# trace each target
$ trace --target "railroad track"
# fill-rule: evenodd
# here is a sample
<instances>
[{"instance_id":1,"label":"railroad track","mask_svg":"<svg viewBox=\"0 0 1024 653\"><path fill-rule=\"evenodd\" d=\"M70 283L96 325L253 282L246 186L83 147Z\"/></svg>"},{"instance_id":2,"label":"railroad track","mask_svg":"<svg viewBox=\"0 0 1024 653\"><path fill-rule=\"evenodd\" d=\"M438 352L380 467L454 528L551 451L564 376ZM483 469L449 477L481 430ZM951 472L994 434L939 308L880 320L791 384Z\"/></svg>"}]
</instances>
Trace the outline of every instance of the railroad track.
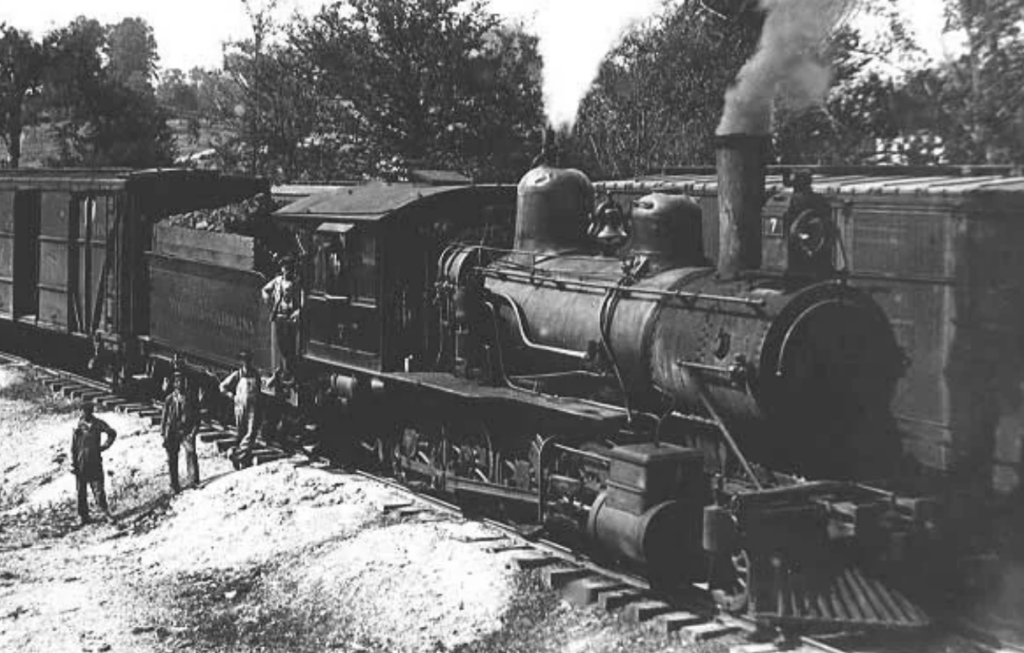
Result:
<instances>
[{"instance_id":1,"label":"railroad track","mask_svg":"<svg viewBox=\"0 0 1024 653\"><path fill-rule=\"evenodd\" d=\"M522 552L514 558L519 568L538 571L545 586L576 607L597 605L631 623L649 623L653 629L684 643L698 643L736 634L745 635L747 639L767 639L762 643L743 643L730 647L730 653L772 653L779 651L838 653L908 653L926 650L905 638L891 647L879 642L877 636L860 639L854 635L841 636L836 640L783 633L759 628L751 621L719 613L705 587L696 585L668 593L654 591L644 578L602 564L577 551L506 523L487 518L478 518L496 534L477 541L496 553L514 551ZM108 410L138 416L155 426L160 424L161 407L157 401L134 401L113 392L109 384L72 372L39 365L16 355L0 352L0 366L31 366L39 381L55 393L74 400L89 400ZM385 512L410 515L428 512L466 517L464 510L459 506L383 475L363 470L346 470L317 455L312 446L287 447L273 443L263 443L254 450L253 459L257 465L301 455L327 471L354 474L387 486L407 496L410 501L384 507ZM205 420L199 432L200 441L216 446L220 454L226 454L234 442L233 428L214 420ZM1024 648L1001 642L985 633L976 632L966 636L979 652L1024 653Z\"/></svg>"}]
</instances>

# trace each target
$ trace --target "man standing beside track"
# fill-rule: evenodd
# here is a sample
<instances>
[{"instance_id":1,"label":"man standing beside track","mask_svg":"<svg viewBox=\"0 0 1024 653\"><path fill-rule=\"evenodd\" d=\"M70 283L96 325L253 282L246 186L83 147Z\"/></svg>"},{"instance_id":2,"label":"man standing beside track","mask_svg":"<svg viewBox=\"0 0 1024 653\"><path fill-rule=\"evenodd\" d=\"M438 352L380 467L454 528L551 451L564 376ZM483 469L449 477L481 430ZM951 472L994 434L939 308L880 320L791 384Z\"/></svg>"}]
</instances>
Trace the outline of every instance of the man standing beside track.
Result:
<instances>
[{"instance_id":1,"label":"man standing beside track","mask_svg":"<svg viewBox=\"0 0 1024 653\"><path fill-rule=\"evenodd\" d=\"M163 408L161 427L164 448L167 452L171 489L176 493L181 491L178 473L178 456L180 448L184 447L189 486L196 487L199 483L198 458L196 448L196 435L199 425L198 412L194 403L187 393L184 374L177 373L174 377L174 390L165 400Z\"/></svg>"},{"instance_id":2,"label":"man standing beside track","mask_svg":"<svg viewBox=\"0 0 1024 653\"><path fill-rule=\"evenodd\" d=\"M76 477L77 493L77 509L83 525L90 522L87 497L87 486L91 487L94 498L99 508L111 522L114 518L109 509L105 492L104 475L101 452L111 447L117 436L116 431L105 422L95 417L93 404L86 400L81 407L81 417L74 430L71 447L72 471ZM109 436L105 444L100 443L103 433Z\"/></svg>"},{"instance_id":3,"label":"man standing beside track","mask_svg":"<svg viewBox=\"0 0 1024 653\"><path fill-rule=\"evenodd\" d=\"M261 382L259 371L252 365L250 352L245 351L240 354L241 366L221 382L220 391L234 399L237 436L232 461L236 468L249 466L251 454L259 423L258 413Z\"/></svg>"}]
</instances>

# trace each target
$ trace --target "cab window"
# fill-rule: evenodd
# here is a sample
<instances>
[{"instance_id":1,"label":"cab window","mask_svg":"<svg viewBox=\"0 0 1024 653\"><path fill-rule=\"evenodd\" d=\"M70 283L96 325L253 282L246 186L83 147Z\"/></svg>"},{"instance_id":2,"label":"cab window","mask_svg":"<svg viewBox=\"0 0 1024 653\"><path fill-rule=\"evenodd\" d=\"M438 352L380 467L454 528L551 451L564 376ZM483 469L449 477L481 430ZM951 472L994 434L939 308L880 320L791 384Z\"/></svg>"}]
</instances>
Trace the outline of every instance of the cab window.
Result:
<instances>
[{"instance_id":1,"label":"cab window","mask_svg":"<svg viewBox=\"0 0 1024 653\"><path fill-rule=\"evenodd\" d=\"M377 264L376 239L366 228L351 224L326 224L317 229L315 242L317 257L314 284L314 290L335 297L347 299L352 302L372 306L376 306Z\"/></svg>"}]
</instances>

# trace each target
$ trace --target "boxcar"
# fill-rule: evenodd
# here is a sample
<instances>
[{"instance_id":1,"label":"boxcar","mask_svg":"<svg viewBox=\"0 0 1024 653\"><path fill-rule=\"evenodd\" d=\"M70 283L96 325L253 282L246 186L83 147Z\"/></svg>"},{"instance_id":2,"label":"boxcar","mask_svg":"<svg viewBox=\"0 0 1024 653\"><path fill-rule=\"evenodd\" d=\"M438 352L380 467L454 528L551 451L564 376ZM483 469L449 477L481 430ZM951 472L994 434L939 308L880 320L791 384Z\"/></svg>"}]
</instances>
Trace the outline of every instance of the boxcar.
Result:
<instances>
[{"instance_id":1,"label":"boxcar","mask_svg":"<svg viewBox=\"0 0 1024 653\"><path fill-rule=\"evenodd\" d=\"M69 341L101 342L111 351L124 353L138 335L147 333L150 326L148 277L144 253L150 249L153 225L167 215L236 202L268 189L266 182L257 179L229 176L210 171L98 169L84 170L64 169L56 170L12 170L0 172L0 322L34 334L37 343L44 334L58 335Z\"/></svg>"},{"instance_id":2,"label":"boxcar","mask_svg":"<svg viewBox=\"0 0 1024 653\"><path fill-rule=\"evenodd\" d=\"M1020 485L1021 444L1024 429L1024 178L993 174L978 176L922 174L881 174L876 169L842 171L816 170L814 189L829 198L844 246L837 253L837 267L845 268L852 283L871 288L891 319L909 363L893 406L903 430L905 450L929 468L977 475L1004 494ZM704 210L704 250L714 259L718 251L716 177L711 173L691 171L627 181L605 182L597 186L623 202L656 190L682 192L697 198ZM781 235L770 220L772 199L768 200L762 232L764 266L771 270ZM781 174L769 175L769 195L787 192Z\"/></svg>"}]
</instances>

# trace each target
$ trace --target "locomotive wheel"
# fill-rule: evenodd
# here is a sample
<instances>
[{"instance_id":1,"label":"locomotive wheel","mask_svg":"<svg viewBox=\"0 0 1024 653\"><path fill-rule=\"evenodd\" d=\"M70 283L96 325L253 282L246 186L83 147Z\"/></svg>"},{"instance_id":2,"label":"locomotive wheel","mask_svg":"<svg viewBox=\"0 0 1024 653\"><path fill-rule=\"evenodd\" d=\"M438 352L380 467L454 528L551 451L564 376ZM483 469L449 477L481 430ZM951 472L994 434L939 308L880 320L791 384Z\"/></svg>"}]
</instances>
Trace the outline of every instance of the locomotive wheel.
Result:
<instances>
[{"instance_id":1,"label":"locomotive wheel","mask_svg":"<svg viewBox=\"0 0 1024 653\"><path fill-rule=\"evenodd\" d=\"M443 430L441 426L433 423L411 425L407 424L399 427L396 440L393 445L394 459L394 466L404 481L414 476L427 481L434 487L439 482L443 456L442 450L444 445Z\"/></svg>"},{"instance_id":2,"label":"locomotive wheel","mask_svg":"<svg viewBox=\"0 0 1024 653\"><path fill-rule=\"evenodd\" d=\"M447 424L444 430L447 453L447 466L450 471L459 476L478 481L496 483L500 483L500 462L494 448L490 434L484 423L479 420L470 420L456 424Z\"/></svg>"},{"instance_id":3,"label":"locomotive wheel","mask_svg":"<svg viewBox=\"0 0 1024 653\"><path fill-rule=\"evenodd\" d=\"M395 474L396 470L395 459L395 454L396 444L389 438L381 436L376 438L373 444L373 457L372 461L378 470L390 474Z\"/></svg>"},{"instance_id":4,"label":"locomotive wheel","mask_svg":"<svg viewBox=\"0 0 1024 653\"><path fill-rule=\"evenodd\" d=\"M727 557L715 558L710 588L713 599L721 610L731 613L740 613L746 610L750 601L750 577L751 567L749 555L745 549L738 549Z\"/></svg>"}]
</instances>

